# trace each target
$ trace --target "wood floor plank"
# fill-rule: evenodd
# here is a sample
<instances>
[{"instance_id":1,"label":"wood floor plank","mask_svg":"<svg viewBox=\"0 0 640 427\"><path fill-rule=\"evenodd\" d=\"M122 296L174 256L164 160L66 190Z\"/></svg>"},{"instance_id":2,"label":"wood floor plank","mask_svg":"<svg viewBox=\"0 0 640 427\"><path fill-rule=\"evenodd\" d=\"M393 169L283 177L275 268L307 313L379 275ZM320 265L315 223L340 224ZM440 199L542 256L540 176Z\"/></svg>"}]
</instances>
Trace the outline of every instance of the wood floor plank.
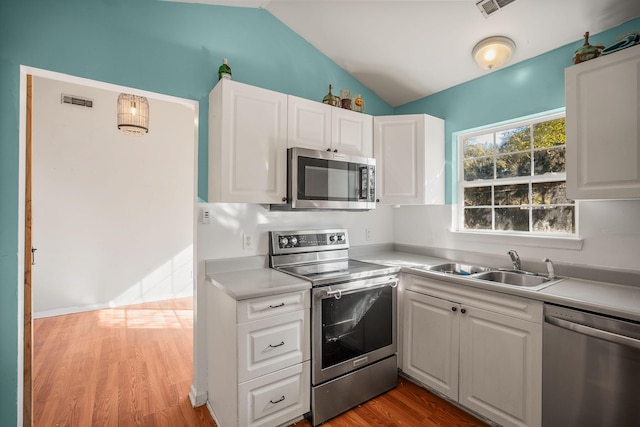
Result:
<instances>
[{"instance_id":1,"label":"wood floor plank","mask_svg":"<svg viewBox=\"0 0 640 427\"><path fill-rule=\"evenodd\" d=\"M138 304L130 306L34 320L33 407L34 427L65 426L119 426L217 427L206 407L192 408L188 395L192 378L193 324L192 298ZM469 414L401 377L397 388L326 422L322 427L431 427L439 426L486 427L486 425ZM291 425L299 427L310 427L310 422L303 420Z\"/></svg>"},{"instance_id":2,"label":"wood floor plank","mask_svg":"<svg viewBox=\"0 0 640 427\"><path fill-rule=\"evenodd\" d=\"M34 426L131 426L162 425L198 427L216 427L205 406L193 408L188 397L192 374L193 325L192 298L146 303L117 308L38 319L34 323Z\"/></svg>"},{"instance_id":3,"label":"wood floor plank","mask_svg":"<svg viewBox=\"0 0 640 427\"><path fill-rule=\"evenodd\" d=\"M404 378L399 378L398 387L324 423L321 427L418 427L449 427L453 426L466 427L489 427L488 425L475 417L443 399ZM307 427L312 426L306 419L293 424L289 427Z\"/></svg>"}]
</instances>

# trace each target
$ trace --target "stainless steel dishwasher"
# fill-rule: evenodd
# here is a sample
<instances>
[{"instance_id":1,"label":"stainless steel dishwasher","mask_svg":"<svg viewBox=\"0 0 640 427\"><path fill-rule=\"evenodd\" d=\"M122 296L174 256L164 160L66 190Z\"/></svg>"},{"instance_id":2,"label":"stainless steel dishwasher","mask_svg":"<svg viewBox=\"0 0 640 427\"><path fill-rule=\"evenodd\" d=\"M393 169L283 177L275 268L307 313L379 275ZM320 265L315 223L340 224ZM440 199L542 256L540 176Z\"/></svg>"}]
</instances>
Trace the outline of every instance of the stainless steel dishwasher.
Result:
<instances>
[{"instance_id":1,"label":"stainless steel dishwasher","mask_svg":"<svg viewBox=\"0 0 640 427\"><path fill-rule=\"evenodd\" d=\"M640 425L640 323L549 304L544 305L545 320L543 334L543 427L600 426L623 427Z\"/></svg>"}]
</instances>

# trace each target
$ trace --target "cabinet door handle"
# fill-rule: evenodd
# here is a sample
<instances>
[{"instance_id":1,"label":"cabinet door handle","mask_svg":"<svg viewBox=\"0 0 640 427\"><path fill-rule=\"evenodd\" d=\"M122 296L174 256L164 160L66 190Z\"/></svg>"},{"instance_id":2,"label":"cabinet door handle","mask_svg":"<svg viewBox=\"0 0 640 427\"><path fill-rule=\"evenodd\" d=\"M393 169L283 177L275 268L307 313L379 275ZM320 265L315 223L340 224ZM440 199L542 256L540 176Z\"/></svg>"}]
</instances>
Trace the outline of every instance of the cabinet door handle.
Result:
<instances>
[{"instance_id":1,"label":"cabinet door handle","mask_svg":"<svg viewBox=\"0 0 640 427\"><path fill-rule=\"evenodd\" d=\"M466 313L466 309L464 308L463 308L460 310L462 314L465 314Z\"/></svg>"},{"instance_id":2,"label":"cabinet door handle","mask_svg":"<svg viewBox=\"0 0 640 427\"><path fill-rule=\"evenodd\" d=\"M269 347L272 348L276 348L284 345L285 344L284 341L279 342L281 343L275 345L269 344Z\"/></svg>"},{"instance_id":3,"label":"cabinet door handle","mask_svg":"<svg viewBox=\"0 0 640 427\"><path fill-rule=\"evenodd\" d=\"M456 312L457 311L457 307L453 306L454 307L451 307L452 312Z\"/></svg>"},{"instance_id":4,"label":"cabinet door handle","mask_svg":"<svg viewBox=\"0 0 640 427\"><path fill-rule=\"evenodd\" d=\"M269 308L273 308L271 309L282 307L286 304L283 301L282 303L275 305L269 305Z\"/></svg>"},{"instance_id":5,"label":"cabinet door handle","mask_svg":"<svg viewBox=\"0 0 640 427\"><path fill-rule=\"evenodd\" d=\"M271 404L276 404L285 400L285 397L284 394L281 398L275 401L271 400L270 401Z\"/></svg>"}]
</instances>

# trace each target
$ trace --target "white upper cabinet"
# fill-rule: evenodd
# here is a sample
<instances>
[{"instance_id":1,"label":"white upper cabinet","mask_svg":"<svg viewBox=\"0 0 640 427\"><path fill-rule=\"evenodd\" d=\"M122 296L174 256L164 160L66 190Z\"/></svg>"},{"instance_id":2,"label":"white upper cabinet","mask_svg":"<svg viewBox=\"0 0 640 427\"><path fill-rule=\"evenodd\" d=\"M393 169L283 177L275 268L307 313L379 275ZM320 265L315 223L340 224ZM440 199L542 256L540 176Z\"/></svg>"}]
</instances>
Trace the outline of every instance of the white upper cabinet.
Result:
<instances>
[{"instance_id":1,"label":"white upper cabinet","mask_svg":"<svg viewBox=\"0 0 640 427\"><path fill-rule=\"evenodd\" d=\"M381 116L374 118L374 153L376 160L376 189L379 201L384 204L412 205L423 204L444 204L445 186L444 131L444 120L424 114L415 115Z\"/></svg>"},{"instance_id":2,"label":"white upper cabinet","mask_svg":"<svg viewBox=\"0 0 640 427\"><path fill-rule=\"evenodd\" d=\"M565 70L566 96L566 153L567 197L571 199L617 199L640 198L640 45L569 67Z\"/></svg>"},{"instance_id":3,"label":"white upper cabinet","mask_svg":"<svg viewBox=\"0 0 640 427\"><path fill-rule=\"evenodd\" d=\"M331 148L331 109L336 108L325 104L289 95L288 98L288 147L300 147L325 151Z\"/></svg>"},{"instance_id":4,"label":"white upper cabinet","mask_svg":"<svg viewBox=\"0 0 640 427\"><path fill-rule=\"evenodd\" d=\"M369 115L348 110L332 107L332 149L342 153L357 155L368 157L373 157L373 117Z\"/></svg>"},{"instance_id":5,"label":"white upper cabinet","mask_svg":"<svg viewBox=\"0 0 640 427\"><path fill-rule=\"evenodd\" d=\"M342 109L318 102L289 95L288 100L288 147L300 147L325 151L329 150L347 154L369 157L373 157L373 143L372 134L373 118L369 115Z\"/></svg>"},{"instance_id":6,"label":"white upper cabinet","mask_svg":"<svg viewBox=\"0 0 640 427\"><path fill-rule=\"evenodd\" d=\"M208 202L215 202L281 204L286 196L287 103L287 95L237 82L223 79L214 87L209 96L209 161Z\"/></svg>"}]
</instances>

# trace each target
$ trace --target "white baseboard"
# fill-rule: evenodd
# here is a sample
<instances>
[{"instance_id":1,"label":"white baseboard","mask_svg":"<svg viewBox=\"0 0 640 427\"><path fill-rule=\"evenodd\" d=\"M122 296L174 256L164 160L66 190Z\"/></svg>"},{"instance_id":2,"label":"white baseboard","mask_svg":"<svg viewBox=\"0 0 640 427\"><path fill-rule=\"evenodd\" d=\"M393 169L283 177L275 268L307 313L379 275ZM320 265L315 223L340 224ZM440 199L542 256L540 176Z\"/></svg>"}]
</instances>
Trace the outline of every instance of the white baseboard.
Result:
<instances>
[{"instance_id":1,"label":"white baseboard","mask_svg":"<svg viewBox=\"0 0 640 427\"><path fill-rule=\"evenodd\" d=\"M82 306L75 306L62 308L58 309L33 312L32 317L34 319L50 317L77 313L89 311L99 310L114 307L107 303L102 304L94 304Z\"/></svg>"},{"instance_id":2,"label":"white baseboard","mask_svg":"<svg viewBox=\"0 0 640 427\"><path fill-rule=\"evenodd\" d=\"M66 307L57 309L33 312L32 317L34 319L58 316L83 312L110 308L125 307L129 305L166 300L170 299L188 297L193 295L192 290L191 292L174 295L163 295L156 298L145 298L119 303L112 301L105 303Z\"/></svg>"},{"instance_id":3,"label":"white baseboard","mask_svg":"<svg viewBox=\"0 0 640 427\"><path fill-rule=\"evenodd\" d=\"M207 397L208 399L208 394L205 390L205 392L198 393L195 388L193 384L192 384L190 388L189 396L191 403L193 407L197 407L201 406L205 404L208 406ZM209 409L210 411L211 413L211 409Z\"/></svg>"}]
</instances>

